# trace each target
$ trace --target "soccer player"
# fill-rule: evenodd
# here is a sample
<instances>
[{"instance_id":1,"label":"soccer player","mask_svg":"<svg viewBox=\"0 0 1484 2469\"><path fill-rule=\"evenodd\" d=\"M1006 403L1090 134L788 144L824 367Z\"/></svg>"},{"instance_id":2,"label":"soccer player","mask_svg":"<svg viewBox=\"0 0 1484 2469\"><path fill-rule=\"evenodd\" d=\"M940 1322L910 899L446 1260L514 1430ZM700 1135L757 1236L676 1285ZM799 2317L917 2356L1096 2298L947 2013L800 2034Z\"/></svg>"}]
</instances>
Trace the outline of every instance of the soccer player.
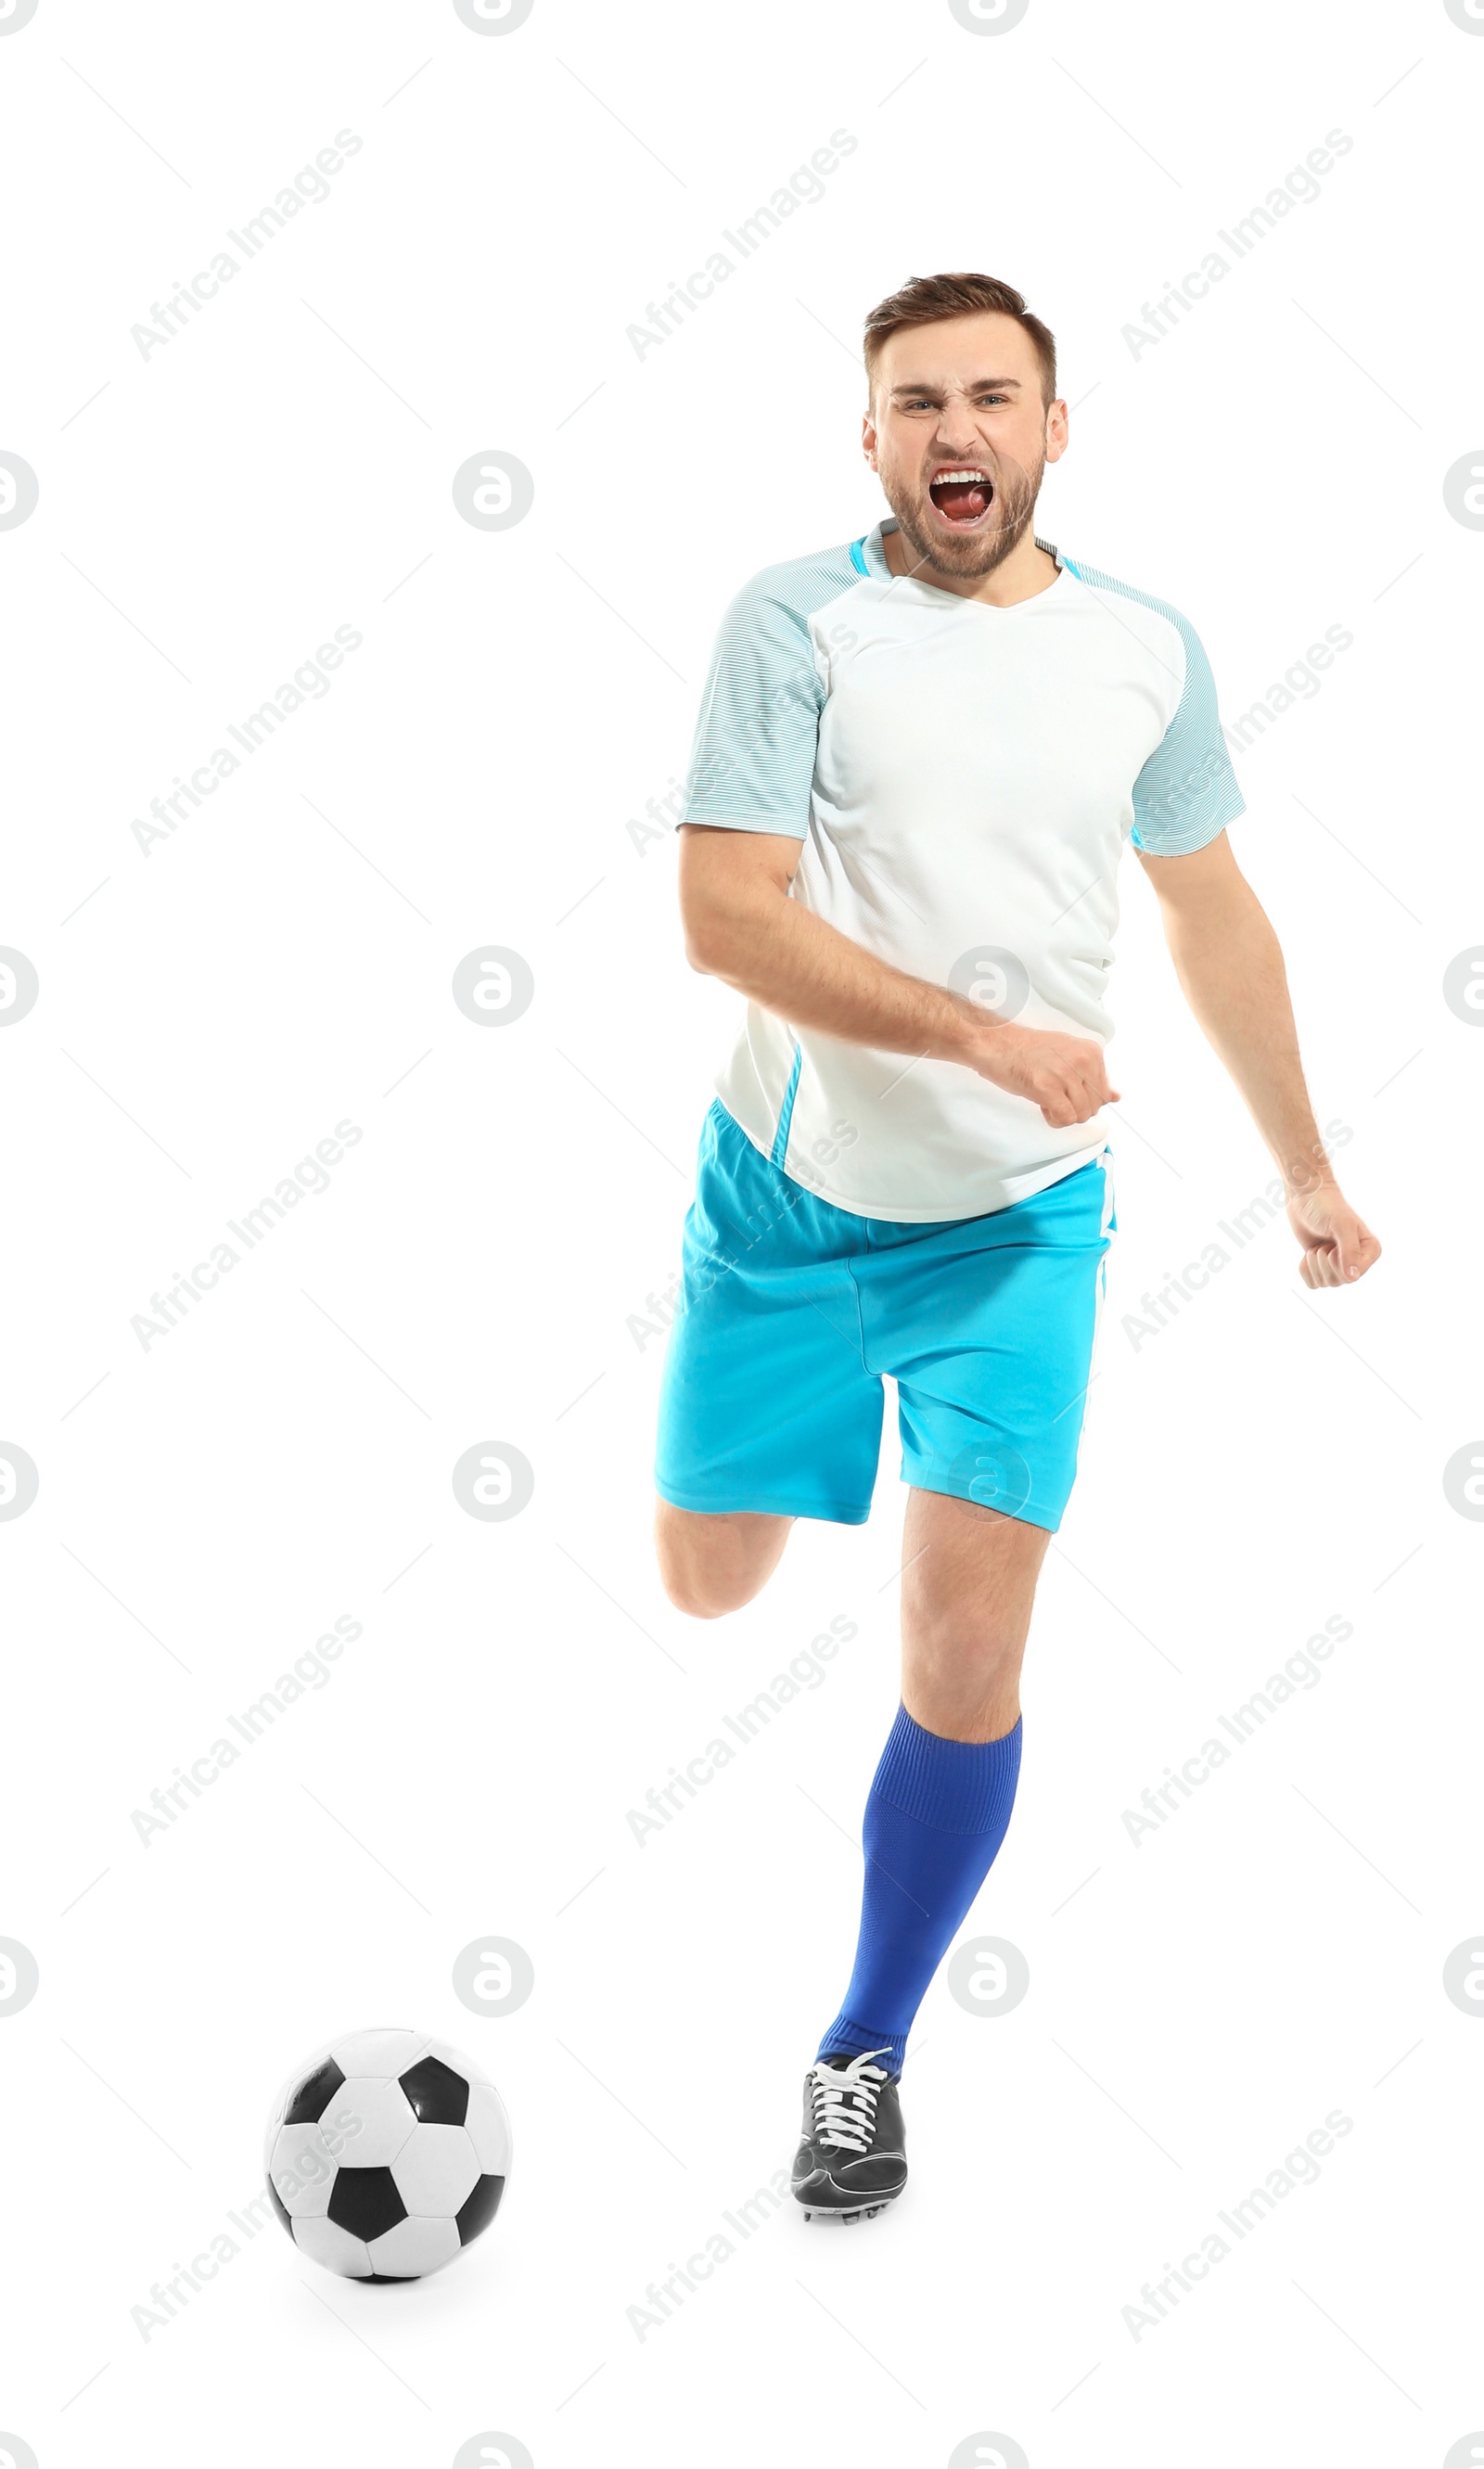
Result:
<instances>
[{"instance_id":1,"label":"soccer player","mask_svg":"<svg viewBox=\"0 0 1484 2469\"><path fill-rule=\"evenodd\" d=\"M864 1522L878 1465L885 1373L896 1379L904 1482L901 1702L865 1804L865 1886L854 1971L807 2072L794 2188L807 2217L855 2221L884 2208L907 2181L898 2087L913 2017L1005 1838L1021 1758L1018 1680L1037 1575L1073 1483L1113 1213L1103 1002L1125 839L1153 885L1181 988L1279 1167L1307 1287L1334 1288L1369 1270L1380 1249L1334 1181L1306 1090L1280 946L1232 854L1225 827L1243 812L1201 642L1179 611L1039 540L1032 519L1044 472L1069 443L1052 335L1009 285L976 273L911 280L867 318L864 450L892 511L867 537L764 569L727 611L706 689L683 806L680 884L687 959L748 998L746 1020L705 1123L659 1414L657 1546L666 1592L687 1614L713 1619L754 1599L778 1562L796 1517Z\"/></svg>"}]
</instances>

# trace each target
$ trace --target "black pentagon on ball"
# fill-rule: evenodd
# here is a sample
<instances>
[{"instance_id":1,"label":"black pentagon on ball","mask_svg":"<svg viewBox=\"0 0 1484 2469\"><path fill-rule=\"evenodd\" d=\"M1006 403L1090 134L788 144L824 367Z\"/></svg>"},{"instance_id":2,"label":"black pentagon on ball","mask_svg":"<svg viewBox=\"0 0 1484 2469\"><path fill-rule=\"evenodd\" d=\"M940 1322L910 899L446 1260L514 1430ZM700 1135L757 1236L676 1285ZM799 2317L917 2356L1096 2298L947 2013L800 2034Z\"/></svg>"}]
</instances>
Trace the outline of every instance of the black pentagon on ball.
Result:
<instances>
[{"instance_id":1,"label":"black pentagon on ball","mask_svg":"<svg viewBox=\"0 0 1484 2469\"><path fill-rule=\"evenodd\" d=\"M465 2246L486 2228L495 2216L504 2188L504 2177L485 2174L480 2176L466 2202L455 2216L461 2244Z\"/></svg>"},{"instance_id":2,"label":"black pentagon on ball","mask_svg":"<svg viewBox=\"0 0 1484 2469\"><path fill-rule=\"evenodd\" d=\"M328 2104L347 2078L331 2057L314 2068L298 2086L291 2098L283 2122L289 2125L317 2122Z\"/></svg>"},{"instance_id":3,"label":"black pentagon on ball","mask_svg":"<svg viewBox=\"0 0 1484 2469\"><path fill-rule=\"evenodd\" d=\"M399 2078L400 2087L420 2123L463 2126L467 2115L470 2088L468 2082L437 2058L429 2055Z\"/></svg>"},{"instance_id":4,"label":"black pentagon on ball","mask_svg":"<svg viewBox=\"0 0 1484 2469\"><path fill-rule=\"evenodd\" d=\"M341 2166L337 2171L328 2205L328 2218L351 2234L367 2241L393 2227L408 2215L389 2167L359 2168Z\"/></svg>"},{"instance_id":5,"label":"black pentagon on ball","mask_svg":"<svg viewBox=\"0 0 1484 2469\"><path fill-rule=\"evenodd\" d=\"M275 2211L289 2234L292 2236L292 2221L270 2177L267 2181L267 2189Z\"/></svg>"}]
</instances>

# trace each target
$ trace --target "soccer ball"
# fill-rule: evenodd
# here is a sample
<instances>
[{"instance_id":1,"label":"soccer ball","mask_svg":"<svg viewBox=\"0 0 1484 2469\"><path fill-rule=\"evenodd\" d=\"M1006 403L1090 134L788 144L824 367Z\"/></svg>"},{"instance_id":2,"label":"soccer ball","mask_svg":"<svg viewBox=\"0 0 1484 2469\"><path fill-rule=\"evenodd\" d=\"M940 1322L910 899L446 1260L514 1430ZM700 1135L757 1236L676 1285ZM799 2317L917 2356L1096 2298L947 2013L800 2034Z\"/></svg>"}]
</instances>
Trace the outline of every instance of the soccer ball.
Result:
<instances>
[{"instance_id":1,"label":"soccer ball","mask_svg":"<svg viewBox=\"0 0 1484 2469\"><path fill-rule=\"evenodd\" d=\"M272 2205L297 2247L332 2272L372 2283L414 2279L441 2269L489 2226L501 2199L511 2157L511 2129L499 2093L478 2067L450 2044L410 2029L380 2028L342 2035L314 2053L288 2079L273 2107L266 2133L265 2166Z\"/></svg>"}]
</instances>

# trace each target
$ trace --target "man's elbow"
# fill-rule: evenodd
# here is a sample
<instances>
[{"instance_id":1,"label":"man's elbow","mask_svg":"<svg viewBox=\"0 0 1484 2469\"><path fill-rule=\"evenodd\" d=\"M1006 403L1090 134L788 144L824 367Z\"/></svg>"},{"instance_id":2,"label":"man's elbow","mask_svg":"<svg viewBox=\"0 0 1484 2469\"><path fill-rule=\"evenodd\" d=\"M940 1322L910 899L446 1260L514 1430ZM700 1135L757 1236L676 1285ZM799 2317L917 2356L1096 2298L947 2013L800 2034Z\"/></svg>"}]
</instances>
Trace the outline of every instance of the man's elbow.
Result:
<instances>
[{"instance_id":1,"label":"man's elbow","mask_svg":"<svg viewBox=\"0 0 1484 2469\"><path fill-rule=\"evenodd\" d=\"M694 971L735 983L740 970L767 935L782 894L777 887L730 886L724 897L688 896L682 901L682 923L686 961Z\"/></svg>"},{"instance_id":2,"label":"man's elbow","mask_svg":"<svg viewBox=\"0 0 1484 2469\"><path fill-rule=\"evenodd\" d=\"M777 929L777 912L788 895L789 880L734 869L713 869L708 877L698 868L688 876L683 866L680 908L685 958L692 970L734 983Z\"/></svg>"},{"instance_id":3,"label":"man's elbow","mask_svg":"<svg viewBox=\"0 0 1484 2469\"><path fill-rule=\"evenodd\" d=\"M686 904L682 918L685 959L692 970L702 975L725 977L727 958L731 943L729 919L724 911L719 911L708 904Z\"/></svg>"}]
</instances>

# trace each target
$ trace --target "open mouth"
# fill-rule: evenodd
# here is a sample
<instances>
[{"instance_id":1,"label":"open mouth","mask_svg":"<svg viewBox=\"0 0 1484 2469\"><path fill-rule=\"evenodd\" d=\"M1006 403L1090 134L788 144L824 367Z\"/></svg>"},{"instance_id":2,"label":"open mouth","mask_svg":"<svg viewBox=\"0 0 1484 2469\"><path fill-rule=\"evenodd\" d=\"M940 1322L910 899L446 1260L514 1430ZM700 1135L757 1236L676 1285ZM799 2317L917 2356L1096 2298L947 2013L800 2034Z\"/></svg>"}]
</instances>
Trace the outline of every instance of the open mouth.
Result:
<instances>
[{"instance_id":1,"label":"open mouth","mask_svg":"<svg viewBox=\"0 0 1484 2469\"><path fill-rule=\"evenodd\" d=\"M949 526L962 529L972 527L987 511L994 497L993 483L981 467L962 467L939 472L931 482L929 493L934 507Z\"/></svg>"}]
</instances>

